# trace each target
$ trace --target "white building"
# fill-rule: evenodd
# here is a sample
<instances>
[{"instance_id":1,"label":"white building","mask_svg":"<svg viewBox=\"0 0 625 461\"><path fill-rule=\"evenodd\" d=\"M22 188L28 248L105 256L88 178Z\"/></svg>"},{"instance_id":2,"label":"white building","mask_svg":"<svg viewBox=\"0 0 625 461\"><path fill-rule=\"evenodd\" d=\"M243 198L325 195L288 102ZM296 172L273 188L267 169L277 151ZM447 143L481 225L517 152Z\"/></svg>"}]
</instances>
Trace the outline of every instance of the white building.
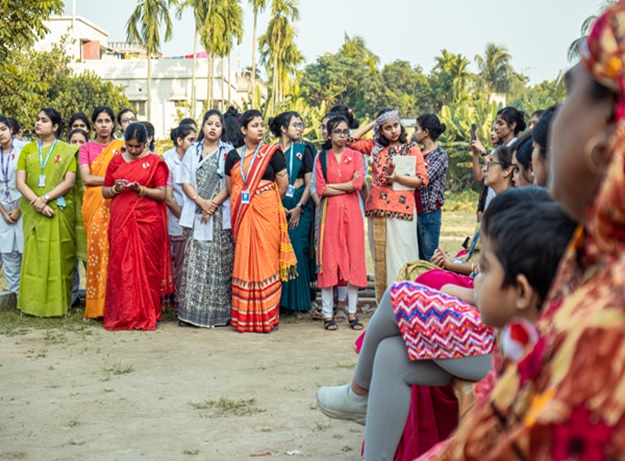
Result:
<instances>
[{"instance_id":1,"label":"white building","mask_svg":"<svg viewBox=\"0 0 625 461\"><path fill-rule=\"evenodd\" d=\"M42 51L51 49L52 44L60 42L63 36L68 36L67 54L73 58L72 66L77 74L87 71L92 71L104 80L122 86L129 101L136 107L140 120L148 120L147 103L149 97L151 102L151 122L155 126L157 139L167 138L171 128L177 126L179 112L188 117L192 94L192 75L193 59L174 59L152 58L152 80L151 95L147 95L147 61L144 48L140 45L109 41L107 32L82 17L69 15L50 18L46 23L51 32L34 46ZM212 105L219 107L222 100L228 105L228 97L232 94L232 103L240 107L247 98L247 91L237 89L237 75L232 71L232 82L229 82L227 60L214 59ZM195 99L196 100L194 118L200 122L203 107L207 101L209 58L197 58L196 63Z\"/></svg>"}]
</instances>

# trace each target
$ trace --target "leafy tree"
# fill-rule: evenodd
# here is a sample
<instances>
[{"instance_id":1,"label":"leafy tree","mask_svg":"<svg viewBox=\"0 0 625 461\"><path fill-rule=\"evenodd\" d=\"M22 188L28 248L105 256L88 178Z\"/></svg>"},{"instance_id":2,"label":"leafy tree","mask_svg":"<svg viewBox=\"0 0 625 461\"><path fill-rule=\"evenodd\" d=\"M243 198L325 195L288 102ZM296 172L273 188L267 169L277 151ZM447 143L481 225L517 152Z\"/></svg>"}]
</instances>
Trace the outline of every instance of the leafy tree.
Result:
<instances>
[{"instance_id":1,"label":"leafy tree","mask_svg":"<svg viewBox=\"0 0 625 461\"><path fill-rule=\"evenodd\" d=\"M472 122L477 124L477 134L484 144L488 144L492 124L500 107L496 104L487 104L485 99L475 102L465 101L458 104L442 107L439 115L441 120L447 127L446 132L441 136L439 143L449 155L449 169L447 189L453 192L459 192L473 188L477 190L478 186L473 179L471 168L471 154L469 148L470 133Z\"/></svg>"},{"instance_id":2,"label":"leafy tree","mask_svg":"<svg viewBox=\"0 0 625 461\"><path fill-rule=\"evenodd\" d=\"M241 44L243 36L243 12L240 4L240 0L227 0L220 3L221 9L218 14L222 14L224 18L225 28L225 34L223 42L223 47L219 50L219 54L222 58L222 108L224 105L224 99L225 97L223 89L225 80L225 76L223 72L223 57L228 56L228 80L229 84L228 91L228 100L231 104L232 97L231 90L232 86L231 75L231 55L235 39L238 45Z\"/></svg>"},{"instance_id":3,"label":"leafy tree","mask_svg":"<svg viewBox=\"0 0 625 461\"><path fill-rule=\"evenodd\" d=\"M44 26L44 21L48 19L52 14L62 14L64 5L63 0L22 0L18 3L5 0L0 3L1 18L0 23L0 66L7 60L13 50L22 50L27 49L33 45L38 38L42 38L50 31Z\"/></svg>"},{"instance_id":4,"label":"leafy tree","mask_svg":"<svg viewBox=\"0 0 625 461\"><path fill-rule=\"evenodd\" d=\"M22 123L26 132L32 130L37 113L44 107L54 107L61 113L65 121L74 113L80 111L90 114L97 105L106 104L112 107L114 111L131 106L121 86L116 86L109 82L104 82L95 74L88 72L77 75L69 68L70 59L65 52L65 41L54 45L50 51L38 52L31 49L25 53L12 53L10 61L4 62L11 72L0 74L0 113L17 117Z\"/></svg>"},{"instance_id":5,"label":"leafy tree","mask_svg":"<svg viewBox=\"0 0 625 461\"><path fill-rule=\"evenodd\" d=\"M126 25L127 37L129 41L136 41L146 47L147 53L148 74L147 85L147 109L148 119L151 119L151 86L152 56L159 52L161 45L161 36L160 27L164 22L165 28L165 32L163 37L164 41L169 41L173 36L173 29L171 19L169 12L169 8L173 6L178 6L178 0L138 0L137 5L130 17Z\"/></svg>"}]
</instances>

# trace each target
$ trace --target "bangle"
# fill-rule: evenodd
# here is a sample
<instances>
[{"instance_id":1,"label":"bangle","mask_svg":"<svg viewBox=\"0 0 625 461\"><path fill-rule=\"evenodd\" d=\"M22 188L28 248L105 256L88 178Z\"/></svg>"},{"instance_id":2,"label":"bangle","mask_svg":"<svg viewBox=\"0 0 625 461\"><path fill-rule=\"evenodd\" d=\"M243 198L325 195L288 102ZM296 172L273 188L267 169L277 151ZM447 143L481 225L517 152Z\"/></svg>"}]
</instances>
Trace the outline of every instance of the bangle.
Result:
<instances>
[{"instance_id":1,"label":"bangle","mask_svg":"<svg viewBox=\"0 0 625 461\"><path fill-rule=\"evenodd\" d=\"M197 192L194 197L192 199L193 202L197 201L196 200L199 196L199 195Z\"/></svg>"},{"instance_id":2,"label":"bangle","mask_svg":"<svg viewBox=\"0 0 625 461\"><path fill-rule=\"evenodd\" d=\"M144 197L146 193L146 188L144 186L140 186L140 189L137 196Z\"/></svg>"},{"instance_id":3,"label":"bangle","mask_svg":"<svg viewBox=\"0 0 625 461\"><path fill-rule=\"evenodd\" d=\"M116 184L113 184L115 185L110 187L110 191L115 195L119 194L119 192L116 187Z\"/></svg>"}]
</instances>

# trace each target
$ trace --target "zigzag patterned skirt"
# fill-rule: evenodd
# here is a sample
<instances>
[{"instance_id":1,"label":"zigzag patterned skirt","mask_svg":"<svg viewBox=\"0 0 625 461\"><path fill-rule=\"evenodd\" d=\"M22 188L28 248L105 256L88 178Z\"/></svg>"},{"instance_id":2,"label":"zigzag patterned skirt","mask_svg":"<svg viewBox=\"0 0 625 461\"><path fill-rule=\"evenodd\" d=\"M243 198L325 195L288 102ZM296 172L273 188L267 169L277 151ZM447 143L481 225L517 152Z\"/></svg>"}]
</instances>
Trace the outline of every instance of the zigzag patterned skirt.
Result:
<instances>
[{"instance_id":1,"label":"zigzag patterned skirt","mask_svg":"<svg viewBox=\"0 0 625 461\"><path fill-rule=\"evenodd\" d=\"M396 319L411 360L451 359L490 354L493 350L495 339L493 329L481 322L479 311L475 306L454 297L413 282L398 282L391 287L391 300Z\"/></svg>"}]
</instances>

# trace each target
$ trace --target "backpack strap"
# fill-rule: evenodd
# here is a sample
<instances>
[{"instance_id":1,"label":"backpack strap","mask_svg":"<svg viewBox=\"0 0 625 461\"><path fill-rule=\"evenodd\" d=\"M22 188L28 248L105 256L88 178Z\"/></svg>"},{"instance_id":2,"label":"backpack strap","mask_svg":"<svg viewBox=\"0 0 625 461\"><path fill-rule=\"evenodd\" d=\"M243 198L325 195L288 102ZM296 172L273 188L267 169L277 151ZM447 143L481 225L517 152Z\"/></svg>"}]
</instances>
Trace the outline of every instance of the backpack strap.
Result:
<instances>
[{"instance_id":1,"label":"backpack strap","mask_svg":"<svg viewBox=\"0 0 625 461\"><path fill-rule=\"evenodd\" d=\"M327 184L327 175L328 155L328 151L325 149L323 149L320 154L319 158L323 176Z\"/></svg>"}]
</instances>

